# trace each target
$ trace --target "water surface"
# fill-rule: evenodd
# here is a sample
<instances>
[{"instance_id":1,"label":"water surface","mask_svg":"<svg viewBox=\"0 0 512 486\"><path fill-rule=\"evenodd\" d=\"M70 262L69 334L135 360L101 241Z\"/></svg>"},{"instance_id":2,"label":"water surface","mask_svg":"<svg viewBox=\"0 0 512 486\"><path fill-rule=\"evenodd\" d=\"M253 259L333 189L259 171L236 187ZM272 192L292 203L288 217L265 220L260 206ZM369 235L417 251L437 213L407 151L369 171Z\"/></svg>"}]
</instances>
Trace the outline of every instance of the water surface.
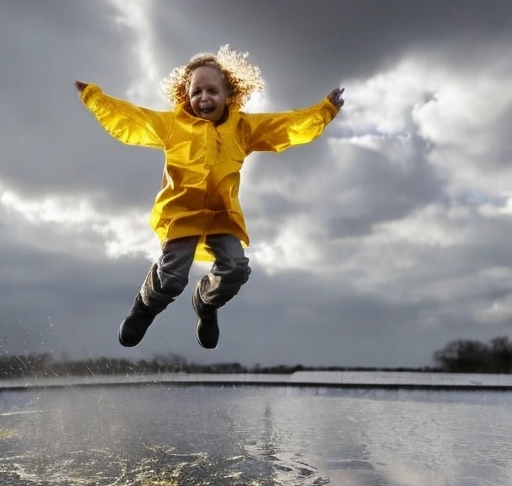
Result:
<instances>
[{"instance_id":1,"label":"water surface","mask_svg":"<svg viewBox=\"0 0 512 486\"><path fill-rule=\"evenodd\" d=\"M326 484L356 486L510 486L512 482L512 393L487 391L445 391L309 388L282 386L220 386L161 384L154 383L119 386L95 386L46 389L8 390L0 393L0 484L7 486L144 485L320 486Z\"/></svg>"}]
</instances>

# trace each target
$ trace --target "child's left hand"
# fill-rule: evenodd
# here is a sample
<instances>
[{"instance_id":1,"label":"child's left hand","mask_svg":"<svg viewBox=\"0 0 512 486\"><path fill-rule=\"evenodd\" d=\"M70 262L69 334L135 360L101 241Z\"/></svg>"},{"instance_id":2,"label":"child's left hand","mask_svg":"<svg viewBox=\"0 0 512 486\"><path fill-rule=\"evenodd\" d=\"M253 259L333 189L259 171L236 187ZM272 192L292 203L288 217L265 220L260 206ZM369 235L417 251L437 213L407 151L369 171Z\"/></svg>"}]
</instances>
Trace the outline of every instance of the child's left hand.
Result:
<instances>
[{"instance_id":1,"label":"child's left hand","mask_svg":"<svg viewBox=\"0 0 512 486\"><path fill-rule=\"evenodd\" d=\"M344 99L342 97L343 91L344 93L344 88L336 88L330 92L327 96L330 102L338 108L342 107L344 103Z\"/></svg>"}]
</instances>

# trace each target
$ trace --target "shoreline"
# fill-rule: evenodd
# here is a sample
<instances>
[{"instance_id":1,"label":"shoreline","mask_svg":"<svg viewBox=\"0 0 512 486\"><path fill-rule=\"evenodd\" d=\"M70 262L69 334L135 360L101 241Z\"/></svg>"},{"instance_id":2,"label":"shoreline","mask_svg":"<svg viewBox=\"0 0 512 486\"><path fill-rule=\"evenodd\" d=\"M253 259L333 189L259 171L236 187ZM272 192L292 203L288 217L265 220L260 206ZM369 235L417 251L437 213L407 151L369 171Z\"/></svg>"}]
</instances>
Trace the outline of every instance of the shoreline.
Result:
<instances>
[{"instance_id":1,"label":"shoreline","mask_svg":"<svg viewBox=\"0 0 512 486\"><path fill-rule=\"evenodd\" d=\"M485 374L402 372L379 371L375 372L355 371L299 371L291 374L252 374L176 373L121 375L66 376L58 377L14 379L0 380L0 391L13 391L83 387L160 385L173 386L228 386L340 388L395 389L467 390L512 391L512 375L498 374Z\"/></svg>"}]
</instances>

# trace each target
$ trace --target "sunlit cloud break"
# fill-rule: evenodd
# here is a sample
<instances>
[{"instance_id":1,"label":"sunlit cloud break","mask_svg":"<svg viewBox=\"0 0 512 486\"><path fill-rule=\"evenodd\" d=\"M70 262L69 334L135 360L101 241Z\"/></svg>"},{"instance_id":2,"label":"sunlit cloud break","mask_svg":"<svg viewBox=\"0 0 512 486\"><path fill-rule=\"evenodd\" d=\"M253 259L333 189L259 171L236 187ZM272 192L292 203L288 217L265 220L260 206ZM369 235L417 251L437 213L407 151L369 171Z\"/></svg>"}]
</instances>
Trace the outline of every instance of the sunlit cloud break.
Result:
<instances>
[{"instance_id":1,"label":"sunlit cloud break","mask_svg":"<svg viewBox=\"0 0 512 486\"><path fill-rule=\"evenodd\" d=\"M119 15L114 18L114 22L118 26L130 29L134 35L133 51L137 73L126 93L126 97L132 101L141 105L150 104L164 104L163 99L156 88L161 74L160 67L155 58L156 47L150 17L153 6L153 0L140 1L136 0L107 0L119 10Z\"/></svg>"}]
</instances>

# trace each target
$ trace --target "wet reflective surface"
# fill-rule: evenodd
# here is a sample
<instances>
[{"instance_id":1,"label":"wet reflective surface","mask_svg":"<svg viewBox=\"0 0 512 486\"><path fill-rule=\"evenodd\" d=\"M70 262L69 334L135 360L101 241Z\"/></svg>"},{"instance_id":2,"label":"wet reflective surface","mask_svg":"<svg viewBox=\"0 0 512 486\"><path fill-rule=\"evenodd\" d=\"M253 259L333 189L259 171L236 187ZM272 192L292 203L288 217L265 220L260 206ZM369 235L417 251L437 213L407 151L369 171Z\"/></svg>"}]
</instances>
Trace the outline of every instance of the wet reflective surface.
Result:
<instances>
[{"instance_id":1,"label":"wet reflective surface","mask_svg":"<svg viewBox=\"0 0 512 486\"><path fill-rule=\"evenodd\" d=\"M240 386L218 386L151 384L147 385L80 387L4 391L0 393L0 485L99 485L281 485L436 486L512 485L512 393L481 391L470 392L381 390Z\"/></svg>"}]
</instances>

